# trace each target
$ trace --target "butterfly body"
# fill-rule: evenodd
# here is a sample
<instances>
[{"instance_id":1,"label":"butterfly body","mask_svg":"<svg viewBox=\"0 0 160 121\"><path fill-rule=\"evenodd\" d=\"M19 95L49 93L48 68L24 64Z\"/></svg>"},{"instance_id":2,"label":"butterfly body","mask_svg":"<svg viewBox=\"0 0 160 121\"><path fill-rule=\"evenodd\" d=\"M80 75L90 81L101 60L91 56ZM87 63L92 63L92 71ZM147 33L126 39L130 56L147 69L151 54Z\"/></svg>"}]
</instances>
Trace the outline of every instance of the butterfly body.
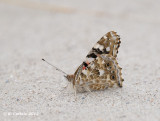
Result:
<instances>
[{"instance_id":1,"label":"butterfly body","mask_svg":"<svg viewBox=\"0 0 160 121\"><path fill-rule=\"evenodd\" d=\"M96 90L103 90L109 87L113 87L115 85L119 85L117 86L122 87L122 83L124 80L122 77L121 69L118 65L116 56L117 58L118 49L121 43L119 35L116 34L116 32L112 31L104 35L94 46L86 57L86 60L81 64L73 75L68 75L65 77L69 80L68 81L72 83L75 88L77 92L91 91Z\"/></svg>"}]
</instances>

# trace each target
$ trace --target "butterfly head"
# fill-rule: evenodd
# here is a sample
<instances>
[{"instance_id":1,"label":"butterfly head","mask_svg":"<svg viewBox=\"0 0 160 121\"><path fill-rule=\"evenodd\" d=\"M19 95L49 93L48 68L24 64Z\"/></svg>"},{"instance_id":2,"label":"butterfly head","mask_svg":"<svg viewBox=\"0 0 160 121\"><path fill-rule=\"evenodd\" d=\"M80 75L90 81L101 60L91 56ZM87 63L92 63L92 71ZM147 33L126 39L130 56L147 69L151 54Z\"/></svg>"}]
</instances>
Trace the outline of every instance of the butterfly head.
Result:
<instances>
[{"instance_id":1,"label":"butterfly head","mask_svg":"<svg viewBox=\"0 0 160 121\"><path fill-rule=\"evenodd\" d=\"M72 75L69 75L65 76L69 82L73 83L74 81L74 77L76 76Z\"/></svg>"}]
</instances>

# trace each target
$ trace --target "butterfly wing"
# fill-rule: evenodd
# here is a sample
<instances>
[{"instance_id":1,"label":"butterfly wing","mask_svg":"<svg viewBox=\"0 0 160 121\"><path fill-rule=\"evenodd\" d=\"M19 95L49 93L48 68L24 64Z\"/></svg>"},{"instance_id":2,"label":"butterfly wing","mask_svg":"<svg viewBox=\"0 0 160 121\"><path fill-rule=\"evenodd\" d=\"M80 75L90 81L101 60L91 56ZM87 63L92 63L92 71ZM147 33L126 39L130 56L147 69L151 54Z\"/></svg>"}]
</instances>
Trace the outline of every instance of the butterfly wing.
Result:
<instances>
[{"instance_id":1,"label":"butterfly wing","mask_svg":"<svg viewBox=\"0 0 160 121\"><path fill-rule=\"evenodd\" d=\"M89 60L89 62L94 60L94 59L98 56L96 55L105 54L109 56L117 57L118 49L120 45L121 42L120 39L119 35L116 34L116 32L112 31L110 32L109 32L102 37L94 46L88 54L86 58L86 60Z\"/></svg>"},{"instance_id":2,"label":"butterfly wing","mask_svg":"<svg viewBox=\"0 0 160 121\"><path fill-rule=\"evenodd\" d=\"M104 35L94 46L86 57L86 59L77 70L75 73L75 86L76 86L78 91L97 90L102 90L108 87L112 87L116 82L119 86L122 86L122 82L123 80L121 76L121 69L118 65L116 58L117 57L118 49L120 45L120 39L119 35L116 34L116 32L112 31Z\"/></svg>"}]
</instances>

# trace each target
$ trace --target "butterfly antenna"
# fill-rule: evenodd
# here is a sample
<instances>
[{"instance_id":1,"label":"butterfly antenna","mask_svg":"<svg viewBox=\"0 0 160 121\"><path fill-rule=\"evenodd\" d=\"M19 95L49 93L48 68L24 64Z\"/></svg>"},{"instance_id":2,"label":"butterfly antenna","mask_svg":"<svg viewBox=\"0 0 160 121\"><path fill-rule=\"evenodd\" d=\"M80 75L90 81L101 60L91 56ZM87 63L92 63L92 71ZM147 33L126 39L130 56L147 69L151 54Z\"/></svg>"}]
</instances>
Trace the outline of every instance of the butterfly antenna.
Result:
<instances>
[{"instance_id":1,"label":"butterfly antenna","mask_svg":"<svg viewBox=\"0 0 160 121\"><path fill-rule=\"evenodd\" d=\"M57 70L63 73L63 74L67 75L67 73L66 73L60 69L50 63L44 59L41 59L44 61L48 64L55 68Z\"/></svg>"}]
</instances>

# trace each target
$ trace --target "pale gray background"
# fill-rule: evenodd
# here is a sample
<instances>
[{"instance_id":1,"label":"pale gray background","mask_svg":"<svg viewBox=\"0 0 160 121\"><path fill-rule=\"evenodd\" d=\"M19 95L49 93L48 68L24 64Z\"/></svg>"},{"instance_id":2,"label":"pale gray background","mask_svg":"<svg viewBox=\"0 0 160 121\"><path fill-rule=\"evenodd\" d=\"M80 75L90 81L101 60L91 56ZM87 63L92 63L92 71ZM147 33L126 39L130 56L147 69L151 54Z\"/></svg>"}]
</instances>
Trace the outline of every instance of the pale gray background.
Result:
<instances>
[{"instance_id":1,"label":"pale gray background","mask_svg":"<svg viewBox=\"0 0 160 121\"><path fill-rule=\"evenodd\" d=\"M52 121L50 120L59 121L119 121L159 121L160 119L160 31L160 0L0 0L0 121L8 120L17 121L27 121L31 120L36 121ZM125 80L123 88L115 88L97 92L77 94L77 101L75 101L75 95L68 89L63 89L68 83L63 79L63 75L48 65L42 62L41 57L46 59L69 74L73 73L82 62L88 52L97 41L107 32L112 30L117 31L120 36L122 42L119 51L118 57L119 63L122 68L123 76ZM15 116L13 113L20 113L28 113L28 116ZM29 116L30 111L38 114L36 116ZM8 113L13 114L9 117Z\"/></svg>"}]
</instances>

